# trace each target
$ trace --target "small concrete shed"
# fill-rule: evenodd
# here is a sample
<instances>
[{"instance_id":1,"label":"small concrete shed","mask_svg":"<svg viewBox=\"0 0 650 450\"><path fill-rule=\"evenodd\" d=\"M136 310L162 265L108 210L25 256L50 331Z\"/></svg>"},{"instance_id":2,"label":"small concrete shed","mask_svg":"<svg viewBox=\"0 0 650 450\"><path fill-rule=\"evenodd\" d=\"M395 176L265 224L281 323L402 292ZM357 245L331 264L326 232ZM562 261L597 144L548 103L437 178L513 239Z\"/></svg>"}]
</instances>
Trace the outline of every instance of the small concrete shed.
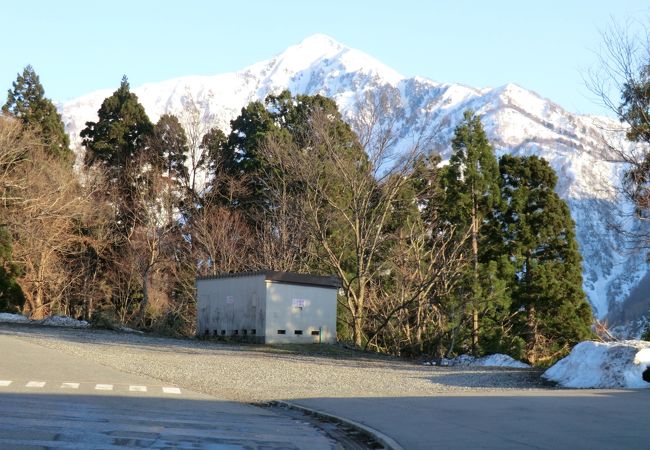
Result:
<instances>
[{"instance_id":1,"label":"small concrete shed","mask_svg":"<svg viewBox=\"0 0 650 450\"><path fill-rule=\"evenodd\" d=\"M266 270L264 271L239 273L197 278L196 282L197 296L197 334L201 336L220 336L262 343L334 343L336 339L336 325L337 293L341 284L338 278Z\"/></svg>"}]
</instances>

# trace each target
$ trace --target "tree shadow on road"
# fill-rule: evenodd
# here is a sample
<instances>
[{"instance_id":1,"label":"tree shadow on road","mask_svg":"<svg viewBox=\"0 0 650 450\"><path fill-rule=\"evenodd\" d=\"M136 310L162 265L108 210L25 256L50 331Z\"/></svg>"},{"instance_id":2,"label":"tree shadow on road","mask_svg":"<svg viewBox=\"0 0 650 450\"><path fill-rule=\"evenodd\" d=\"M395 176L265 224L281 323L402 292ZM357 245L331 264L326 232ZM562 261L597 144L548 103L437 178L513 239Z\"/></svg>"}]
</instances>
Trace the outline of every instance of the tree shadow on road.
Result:
<instances>
[{"instance_id":1,"label":"tree shadow on road","mask_svg":"<svg viewBox=\"0 0 650 450\"><path fill-rule=\"evenodd\" d=\"M11 392L0 392L0 448L12 449L31 448L79 448L96 449L129 448L213 448L233 450L238 449L291 449L316 448L327 450L333 447L333 441L310 425L257 407L215 400L180 399L149 397L94 395L64 395Z\"/></svg>"}]
</instances>

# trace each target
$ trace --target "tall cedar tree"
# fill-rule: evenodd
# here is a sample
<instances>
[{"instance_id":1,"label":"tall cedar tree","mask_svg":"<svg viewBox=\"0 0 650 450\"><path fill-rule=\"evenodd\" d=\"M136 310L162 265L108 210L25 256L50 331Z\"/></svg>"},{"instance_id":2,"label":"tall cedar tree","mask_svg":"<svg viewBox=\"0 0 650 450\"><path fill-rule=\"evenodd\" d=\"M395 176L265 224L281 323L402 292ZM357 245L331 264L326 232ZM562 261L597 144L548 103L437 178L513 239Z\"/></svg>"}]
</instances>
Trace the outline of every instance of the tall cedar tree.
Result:
<instances>
[{"instance_id":1,"label":"tall cedar tree","mask_svg":"<svg viewBox=\"0 0 650 450\"><path fill-rule=\"evenodd\" d=\"M264 203L263 194L263 183L260 179L262 159L259 154L260 150L269 134L279 131L273 116L262 102L257 101L250 103L242 109L240 115L235 119L231 121L231 131L225 143L221 148L223 154L221 158L223 169L228 176L246 179L247 192L237 198L233 198L231 206L243 209L250 218L252 212L257 213L257 209ZM220 179L214 173L212 183L209 187L212 197L229 198L227 192L218 192Z\"/></svg>"},{"instance_id":2,"label":"tall cedar tree","mask_svg":"<svg viewBox=\"0 0 650 450\"><path fill-rule=\"evenodd\" d=\"M582 340L589 338L592 313L582 288L581 258L575 238L574 225L567 205L554 191L557 180L555 173L546 161L537 157L515 157L506 155L500 159L500 171L502 183L503 211L501 218L501 228L504 250L515 264L516 275L513 279L513 311L524 311L519 322L519 332L526 342L525 357L531 364L547 363L566 353L571 347Z\"/></svg>"},{"instance_id":3,"label":"tall cedar tree","mask_svg":"<svg viewBox=\"0 0 650 450\"><path fill-rule=\"evenodd\" d=\"M7 100L2 109L2 113L18 118L27 127L33 130L43 143L48 153L65 161L72 163L75 157L69 146L69 138L65 132L61 117L53 103L45 97L44 89L38 76L30 64L24 68L22 75L18 74L16 81L12 83L13 89L8 90Z\"/></svg>"},{"instance_id":4,"label":"tall cedar tree","mask_svg":"<svg viewBox=\"0 0 650 450\"><path fill-rule=\"evenodd\" d=\"M202 200L204 203L221 204L231 204L235 201L231 197L228 187L227 177L234 169L225 167L225 147L228 141L228 137L219 128L213 127L202 137L200 145L201 157L198 162L197 166L204 169L209 178L207 182L208 189ZM196 198L196 204L200 200ZM197 195L194 191L192 195Z\"/></svg>"},{"instance_id":5,"label":"tall cedar tree","mask_svg":"<svg viewBox=\"0 0 650 450\"><path fill-rule=\"evenodd\" d=\"M471 251L473 262L468 282L471 286L469 292L469 303L471 307L471 320L472 352L479 353L479 311L488 308L483 290L489 290L491 286L482 286L481 265L488 264L489 247L488 236L483 231L483 226L499 202L499 178L498 165L492 148L483 129L480 118L471 111L465 111L463 122L456 128L452 143L452 154L445 174L446 202L445 214L450 222L455 225L460 233L470 232Z\"/></svg>"},{"instance_id":6,"label":"tall cedar tree","mask_svg":"<svg viewBox=\"0 0 650 450\"><path fill-rule=\"evenodd\" d=\"M151 165L158 170L166 182L166 187L164 193L168 204L166 209L170 213L181 212L187 205L187 196L189 189L189 174L186 166L189 150L187 138L184 130L176 116L169 114L164 114L155 125L152 132L147 141L148 152L151 156ZM169 222L173 221L173 217L169 217Z\"/></svg>"},{"instance_id":7,"label":"tall cedar tree","mask_svg":"<svg viewBox=\"0 0 650 450\"><path fill-rule=\"evenodd\" d=\"M117 205L119 226L126 232L138 222L137 212L139 208L136 198L134 182L138 177L144 164L160 162L160 158L146 153L146 143L153 130L153 126L136 95L130 92L128 81L125 75L118 89L109 97L104 100L98 112L98 122L86 122L86 127L81 133L82 143L86 148L85 163L87 167L98 165L105 169L110 183L122 200L122 204Z\"/></svg>"}]
</instances>

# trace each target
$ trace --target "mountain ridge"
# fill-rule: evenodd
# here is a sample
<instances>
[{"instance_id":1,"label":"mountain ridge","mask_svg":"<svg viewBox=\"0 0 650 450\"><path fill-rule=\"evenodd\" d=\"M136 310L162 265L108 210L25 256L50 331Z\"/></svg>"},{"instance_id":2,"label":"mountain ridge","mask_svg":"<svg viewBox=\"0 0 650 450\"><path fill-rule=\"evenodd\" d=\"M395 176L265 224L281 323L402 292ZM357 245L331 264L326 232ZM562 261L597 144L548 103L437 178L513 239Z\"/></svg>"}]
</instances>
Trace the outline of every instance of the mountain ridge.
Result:
<instances>
[{"instance_id":1,"label":"mountain ridge","mask_svg":"<svg viewBox=\"0 0 650 450\"><path fill-rule=\"evenodd\" d=\"M647 266L642 255L623 254L625 243L611 228L612 223L619 221L618 208L622 201L618 195L619 182L624 166L616 162L602 142L608 137L607 129L618 129L621 125L612 119L570 113L558 104L512 82L495 88L477 88L451 83L439 83L424 77L405 77L373 57L344 45L326 35L318 34L307 38L270 59L256 63L236 72L206 76L181 77L157 83L148 83L133 89L153 122L165 113L179 114L190 101L196 106L204 120L227 131L230 123L250 101L262 100L269 94L288 89L294 94L325 95L336 101L344 118L354 124L368 101L382 100L398 139L397 150L406 151L417 136L427 136L427 150L438 152L446 159L450 154L450 139L465 110L471 109L481 115L485 128L498 156L507 153L524 156L537 155L546 158L558 174L557 193L567 201L576 224L576 233L583 257L584 286L597 317L605 318L609 310L621 304L647 274ZM63 120L80 161L81 153L79 133L87 121L94 120L102 100L113 92L103 89L64 103L61 108ZM626 226L632 229L641 225L630 222Z\"/></svg>"}]
</instances>

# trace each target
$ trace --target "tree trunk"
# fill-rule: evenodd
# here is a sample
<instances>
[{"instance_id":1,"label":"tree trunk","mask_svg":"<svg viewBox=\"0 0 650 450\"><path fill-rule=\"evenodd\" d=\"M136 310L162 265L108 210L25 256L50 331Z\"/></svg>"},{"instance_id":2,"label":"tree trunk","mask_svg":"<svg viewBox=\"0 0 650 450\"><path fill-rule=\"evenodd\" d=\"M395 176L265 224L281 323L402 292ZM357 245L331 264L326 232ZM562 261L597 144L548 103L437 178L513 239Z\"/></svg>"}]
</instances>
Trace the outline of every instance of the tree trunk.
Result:
<instances>
[{"instance_id":1,"label":"tree trunk","mask_svg":"<svg viewBox=\"0 0 650 450\"><path fill-rule=\"evenodd\" d=\"M353 320L353 338L355 346L362 347L362 330L363 320L359 312L355 312Z\"/></svg>"},{"instance_id":2,"label":"tree trunk","mask_svg":"<svg viewBox=\"0 0 650 450\"><path fill-rule=\"evenodd\" d=\"M366 285L364 281L360 279L359 284L358 297L356 298L354 311L353 312L353 337L355 346L359 347L363 347L363 338L364 312L364 308Z\"/></svg>"},{"instance_id":3,"label":"tree trunk","mask_svg":"<svg viewBox=\"0 0 650 450\"><path fill-rule=\"evenodd\" d=\"M479 270L478 253L478 222L476 205L473 205L472 210L471 228L472 240L472 248L474 276L474 281L475 281L472 294L472 352L474 356L478 356L479 348L479 334L478 301L476 290L478 283Z\"/></svg>"},{"instance_id":4,"label":"tree trunk","mask_svg":"<svg viewBox=\"0 0 650 450\"><path fill-rule=\"evenodd\" d=\"M139 321L144 325L145 314L149 299L148 286L148 282L150 267L147 267L143 275L143 298L141 304L139 316Z\"/></svg>"},{"instance_id":5,"label":"tree trunk","mask_svg":"<svg viewBox=\"0 0 650 450\"><path fill-rule=\"evenodd\" d=\"M531 365L535 365L538 359L538 353L537 355L539 337L538 326L536 315L536 310L533 304L528 308L527 325L529 336L529 341L527 347L527 359Z\"/></svg>"}]
</instances>

